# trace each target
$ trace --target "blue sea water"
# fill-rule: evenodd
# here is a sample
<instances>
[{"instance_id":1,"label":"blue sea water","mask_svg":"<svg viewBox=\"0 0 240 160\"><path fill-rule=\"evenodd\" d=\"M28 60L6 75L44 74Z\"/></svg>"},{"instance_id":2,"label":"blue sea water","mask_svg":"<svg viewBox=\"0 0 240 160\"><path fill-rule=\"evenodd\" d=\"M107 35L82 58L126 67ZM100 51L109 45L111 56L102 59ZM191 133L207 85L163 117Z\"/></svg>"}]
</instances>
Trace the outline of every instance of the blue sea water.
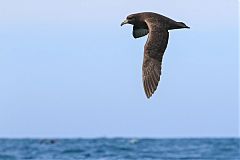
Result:
<instances>
[{"instance_id":1,"label":"blue sea water","mask_svg":"<svg viewBox=\"0 0 240 160\"><path fill-rule=\"evenodd\" d=\"M176 139L145 139L111 138L99 138L95 139L0 139L0 160L240 160L240 139L235 138L223 139Z\"/></svg>"}]
</instances>

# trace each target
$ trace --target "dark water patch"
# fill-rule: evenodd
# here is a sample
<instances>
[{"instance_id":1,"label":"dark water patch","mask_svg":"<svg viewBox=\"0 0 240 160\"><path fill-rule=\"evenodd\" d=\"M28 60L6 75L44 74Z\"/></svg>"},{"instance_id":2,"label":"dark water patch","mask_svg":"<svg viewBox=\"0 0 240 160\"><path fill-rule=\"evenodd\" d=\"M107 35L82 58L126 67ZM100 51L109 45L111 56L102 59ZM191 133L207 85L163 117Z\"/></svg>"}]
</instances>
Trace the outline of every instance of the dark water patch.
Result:
<instances>
[{"instance_id":1,"label":"dark water patch","mask_svg":"<svg viewBox=\"0 0 240 160\"><path fill-rule=\"evenodd\" d=\"M1 154L0 155L0 160L16 160L16 157L11 155Z\"/></svg>"},{"instance_id":2,"label":"dark water patch","mask_svg":"<svg viewBox=\"0 0 240 160\"><path fill-rule=\"evenodd\" d=\"M61 152L63 154L77 154L85 152L84 150L80 149L68 149Z\"/></svg>"}]
</instances>

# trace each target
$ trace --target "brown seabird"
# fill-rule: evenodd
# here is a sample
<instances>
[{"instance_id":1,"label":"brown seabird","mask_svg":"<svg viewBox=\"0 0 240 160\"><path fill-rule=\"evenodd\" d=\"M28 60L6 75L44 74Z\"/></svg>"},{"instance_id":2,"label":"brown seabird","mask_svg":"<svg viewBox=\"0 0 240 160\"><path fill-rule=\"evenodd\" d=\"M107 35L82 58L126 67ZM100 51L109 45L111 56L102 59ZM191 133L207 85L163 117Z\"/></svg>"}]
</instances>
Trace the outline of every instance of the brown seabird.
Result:
<instances>
[{"instance_id":1,"label":"brown seabird","mask_svg":"<svg viewBox=\"0 0 240 160\"><path fill-rule=\"evenodd\" d=\"M142 69L142 76L144 89L146 94L147 98L150 98L157 88L158 84L160 80L161 71L161 67L163 55L168 43L169 34L168 30L186 28L190 28L182 22L178 22L159 14L151 12L143 12L129 15L121 24L121 26L125 24L133 24L133 31L132 33L134 38L142 37L148 34L148 38L146 43L144 47L144 57Z\"/></svg>"}]
</instances>

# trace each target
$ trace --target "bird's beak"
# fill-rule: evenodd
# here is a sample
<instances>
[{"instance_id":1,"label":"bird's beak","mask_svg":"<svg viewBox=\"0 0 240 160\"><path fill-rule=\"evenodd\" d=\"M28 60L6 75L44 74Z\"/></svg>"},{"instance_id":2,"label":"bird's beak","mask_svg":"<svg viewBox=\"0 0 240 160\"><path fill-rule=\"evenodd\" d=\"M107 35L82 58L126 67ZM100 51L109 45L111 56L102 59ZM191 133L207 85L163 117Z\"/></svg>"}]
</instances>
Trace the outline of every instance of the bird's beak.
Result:
<instances>
[{"instance_id":1,"label":"bird's beak","mask_svg":"<svg viewBox=\"0 0 240 160\"><path fill-rule=\"evenodd\" d=\"M128 20L127 19L125 20L121 23L121 27L122 26L126 24L128 24Z\"/></svg>"}]
</instances>

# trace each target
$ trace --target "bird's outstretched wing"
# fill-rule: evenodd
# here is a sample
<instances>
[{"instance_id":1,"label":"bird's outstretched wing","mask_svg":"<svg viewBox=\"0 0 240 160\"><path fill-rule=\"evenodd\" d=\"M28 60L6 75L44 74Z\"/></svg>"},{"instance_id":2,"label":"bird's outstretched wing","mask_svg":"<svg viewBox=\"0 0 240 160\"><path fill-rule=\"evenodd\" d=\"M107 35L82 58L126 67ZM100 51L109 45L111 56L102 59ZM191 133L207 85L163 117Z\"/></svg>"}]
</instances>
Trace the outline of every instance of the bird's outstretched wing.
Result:
<instances>
[{"instance_id":1,"label":"bird's outstretched wing","mask_svg":"<svg viewBox=\"0 0 240 160\"><path fill-rule=\"evenodd\" d=\"M137 38L142 37L148 34L149 32L148 28L146 27L148 26L143 25L145 26L140 26L134 25L133 28L133 32L132 33L134 38Z\"/></svg>"},{"instance_id":2,"label":"bird's outstretched wing","mask_svg":"<svg viewBox=\"0 0 240 160\"><path fill-rule=\"evenodd\" d=\"M159 81L160 81L161 69L163 55L167 46L169 35L168 31L162 28L159 28L155 26L151 26L151 24L147 23L149 28L149 32L148 39L144 47L144 57L142 69L142 74L144 89L147 97L150 98L154 92L157 88Z\"/></svg>"}]
</instances>

